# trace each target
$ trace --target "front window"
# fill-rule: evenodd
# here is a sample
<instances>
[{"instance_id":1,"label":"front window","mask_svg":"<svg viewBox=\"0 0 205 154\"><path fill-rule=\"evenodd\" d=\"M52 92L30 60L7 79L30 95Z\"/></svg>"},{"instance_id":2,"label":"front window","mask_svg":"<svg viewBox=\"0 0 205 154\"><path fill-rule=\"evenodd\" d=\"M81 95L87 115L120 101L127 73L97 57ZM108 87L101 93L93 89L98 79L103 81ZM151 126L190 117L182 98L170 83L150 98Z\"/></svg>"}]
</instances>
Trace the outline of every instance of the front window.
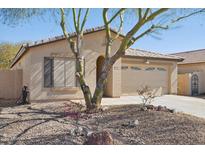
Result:
<instances>
[{"instance_id":1,"label":"front window","mask_svg":"<svg viewBox=\"0 0 205 154\"><path fill-rule=\"evenodd\" d=\"M148 71L154 71L156 69L153 67L149 67L144 70Z\"/></svg>"},{"instance_id":2,"label":"front window","mask_svg":"<svg viewBox=\"0 0 205 154\"><path fill-rule=\"evenodd\" d=\"M75 75L76 69L76 63L75 59L67 58L51 58L45 57L44 60L44 87L76 87L76 79Z\"/></svg>"},{"instance_id":3,"label":"front window","mask_svg":"<svg viewBox=\"0 0 205 154\"><path fill-rule=\"evenodd\" d=\"M160 71L166 71L166 69L164 68L158 67L157 70Z\"/></svg>"},{"instance_id":4,"label":"front window","mask_svg":"<svg viewBox=\"0 0 205 154\"><path fill-rule=\"evenodd\" d=\"M122 71L123 70L127 70L128 68L128 66L121 66Z\"/></svg>"},{"instance_id":5,"label":"front window","mask_svg":"<svg viewBox=\"0 0 205 154\"><path fill-rule=\"evenodd\" d=\"M131 66L132 71L133 70L137 70L135 71L141 70L141 68L135 66Z\"/></svg>"}]
</instances>

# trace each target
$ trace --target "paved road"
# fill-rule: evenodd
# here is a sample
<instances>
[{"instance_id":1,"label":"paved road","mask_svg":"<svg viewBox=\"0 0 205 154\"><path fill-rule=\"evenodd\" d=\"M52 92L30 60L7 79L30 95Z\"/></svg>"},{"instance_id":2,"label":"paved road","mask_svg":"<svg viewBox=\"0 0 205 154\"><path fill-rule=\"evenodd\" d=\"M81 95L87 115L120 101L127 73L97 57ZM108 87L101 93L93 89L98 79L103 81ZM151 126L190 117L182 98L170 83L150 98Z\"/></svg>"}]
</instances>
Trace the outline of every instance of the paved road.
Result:
<instances>
[{"instance_id":1,"label":"paved road","mask_svg":"<svg viewBox=\"0 0 205 154\"><path fill-rule=\"evenodd\" d=\"M165 96L155 98L154 102L151 104L155 105L159 105L166 106L171 109L175 109L176 111L183 112L189 114L195 115L196 116L205 118L205 99L201 98L191 97L185 96L167 95L163 95ZM141 100L139 96L123 96L120 98L103 98L102 104L105 105L114 105L131 104L137 104L141 103Z\"/></svg>"}]
</instances>

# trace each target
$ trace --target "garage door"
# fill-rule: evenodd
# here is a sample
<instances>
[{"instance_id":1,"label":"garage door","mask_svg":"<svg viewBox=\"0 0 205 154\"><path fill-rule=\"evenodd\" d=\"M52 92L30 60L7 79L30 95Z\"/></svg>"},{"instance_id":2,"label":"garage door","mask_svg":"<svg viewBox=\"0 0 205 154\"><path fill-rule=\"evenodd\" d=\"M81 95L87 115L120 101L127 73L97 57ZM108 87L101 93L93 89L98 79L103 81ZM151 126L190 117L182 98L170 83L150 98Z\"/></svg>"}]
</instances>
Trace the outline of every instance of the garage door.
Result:
<instances>
[{"instance_id":1,"label":"garage door","mask_svg":"<svg viewBox=\"0 0 205 154\"><path fill-rule=\"evenodd\" d=\"M122 91L123 95L136 95L136 91L141 87L146 85L156 91L157 95L167 94L168 92L168 67L161 65L150 65L152 64L147 65L141 64L137 64L126 62L127 63L122 63Z\"/></svg>"}]
</instances>

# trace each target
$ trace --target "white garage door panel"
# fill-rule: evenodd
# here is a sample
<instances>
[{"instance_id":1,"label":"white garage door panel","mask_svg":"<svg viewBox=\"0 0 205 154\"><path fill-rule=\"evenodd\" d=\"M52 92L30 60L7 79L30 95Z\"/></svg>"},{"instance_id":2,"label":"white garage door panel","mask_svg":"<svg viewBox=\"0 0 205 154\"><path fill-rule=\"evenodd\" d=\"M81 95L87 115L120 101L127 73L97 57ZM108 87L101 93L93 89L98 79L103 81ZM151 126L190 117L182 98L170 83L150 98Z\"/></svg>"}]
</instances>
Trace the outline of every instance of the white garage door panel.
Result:
<instances>
[{"instance_id":1,"label":"white garage door panel","mask_svg":"<svg viewBox=\"0 0 205 154\"><path fill-rule=\"evenodd\" d=\"M125 95L129 95L136 94L137 88L138 90L141 86L145 86L146 85L157 91L157 95L160 95L168 93L168 68L167 68L164 66L141 65L127 64L125 63L121 65L124 66L128 66L128 68L126 69L122 69L122 93ZM153 67L156 69L154 70L148 71L144 70L149 67ZM137 70L131 69L132 66L141 68L141 70ZM159 70L156 68L162 68L165 70Z\"/></svg>"}]
</instances>

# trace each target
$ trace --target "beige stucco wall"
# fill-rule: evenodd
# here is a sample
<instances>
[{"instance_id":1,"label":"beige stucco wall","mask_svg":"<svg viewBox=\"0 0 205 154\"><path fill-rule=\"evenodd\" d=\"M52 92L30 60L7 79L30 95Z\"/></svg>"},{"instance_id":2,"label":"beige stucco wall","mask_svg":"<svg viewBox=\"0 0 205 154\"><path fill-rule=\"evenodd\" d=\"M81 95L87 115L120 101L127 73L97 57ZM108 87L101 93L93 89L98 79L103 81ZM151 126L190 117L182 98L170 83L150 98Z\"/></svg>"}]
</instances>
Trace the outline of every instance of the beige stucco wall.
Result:
<instances>
[{"instance_id":1,"label":"beige stucco wall","mask_svg":"<svg viewBox=\"0 0 205 154\"><path fill-rule=\"evenodd\" d=\"M137 59L131 58L133 59L123 58L122 61L122 66L128 66L128 69L124 70L122 70L122 94L125 95L136 95L138 89L143 86L148 86L154 90L156 91L156 95L171 94L175 94L177 91L177 67L176 62L157 60L149 60L148 59L149 63L145 63L145 59ZM145 71L146 67L147 69L149 67L159 68L163 68L167 71L156 71L158 70L150 71ZM131 70L132 65L133 66L141 68L141 70Z\"/></svg>"},{"instance_id":2,"label":"beige stucco wall","mask_svg":"<svg viewBox=\"0 0 205 154\"><path fill-rule=\"evenodd\" d=\"M109 74L106 88L105 89L105 96L112 97L120 97L121 95L121 59L119 59L113 66Z\"/></svg>"},{"instance_id":3,"label":"beige stucco wall","mask_svg":"<svg viewBox=\"0 0 205 154\"><path fill-rule=\"evenodd\" d=\"M199 88L199 92L202 93L200 94L205 93L205 79L204 81L205 77L205 63L198 63L194 64L179 64L178 67L178 72L179 74L188 73L194 73L192 72L197 73L198 71L199 77L199 82L200 80Z\"/></svg>"},{"instance_id":4,"label":"beige stucco wall","mask_svg":"<svg viewBox=\"0 0 205 154\"><path fill-rule=\"evenodd\" d=\"M13 70L22 70L22 85L30 87L29 86L30 82L31 68L30 70L31 66L31 54L32 53L28 52L10 69Z\"/></svg>"},{"instance_id":5,"label":"beige stucco wall","mask_svg":"<svg viewBox=\"0 0 205 154\"><path fill-rule=\"evenodd\" d=\"M169 93L172 94L177 94L177 89L178 83L177 79L178 71L177 63L175 62L173 63L169 66L169 83L168 81L169 87Z\"/></svg>"},{"instance_id":6,"label":"beige stucco wall","mask_svg":"<svg viewBox=\"0 0 205 154\"><path fill-rule=\"evenodd\" d=\"M0 70L0 99L16 99L20 97L22 85L22 70Z\"/></svg>"},{"instance_id":7,"label":"beige stucco wall","mask_svg":"<svg viewBox=\"0 0 205 154\"><path fill-rule=\"evenodd\" d=\"M43 65L44 61L44 57L69 57L73 58L74 57L66 40L58 41L30 48L29 50L13 68L14 69L21 68L26 71L23 71L23 80L24 80L23 84L27 84L29 86L30 94L30 99L33 100L61 99L70 99L83 98L82 92L79 87L69 88L44 88L44 69ZM105 51L105 31L101 31L96 33L92 33L84 36L83 47L82 49L85 60L85 78L87 83L90 87L93 94L96 83L96 61L99 56L104 55ZM118 88L114 87L119 85L114 83L114 80L110 79L112 82L110 89L115 89L115 96L121 93ZM112 49L112 53L115 52L119 45L119 40L116 40L113 44ZM110 90L108 94L110 96L114 95ZM120 65L120 60L117 64ZM20 63L20 67L16 67L19 65Z\"/></svg>"}]
</instances>

